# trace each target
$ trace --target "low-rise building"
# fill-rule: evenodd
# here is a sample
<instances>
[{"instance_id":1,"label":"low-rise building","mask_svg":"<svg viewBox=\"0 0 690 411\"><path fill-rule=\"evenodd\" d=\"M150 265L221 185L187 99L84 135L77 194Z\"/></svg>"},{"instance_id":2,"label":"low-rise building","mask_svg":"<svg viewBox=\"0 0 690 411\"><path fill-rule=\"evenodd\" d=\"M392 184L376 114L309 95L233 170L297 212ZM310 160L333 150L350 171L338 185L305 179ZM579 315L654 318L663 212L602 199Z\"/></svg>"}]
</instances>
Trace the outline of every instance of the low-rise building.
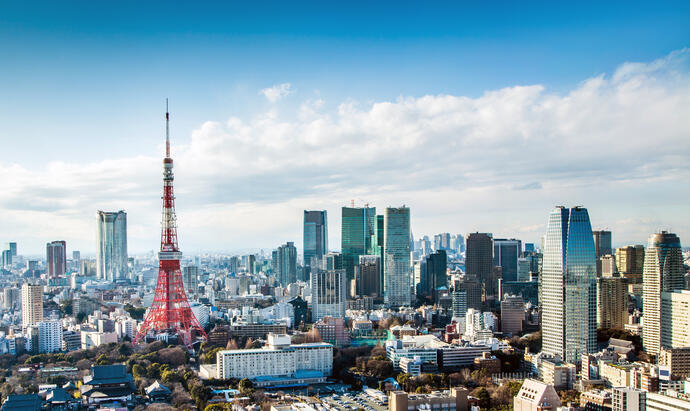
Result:
<instances>
[{"instance_id":1,"label":"low-rise building","mask_svg":"<svg viewBox=\"0 0 690 411\"><path fill-rule=\"evenodd\" d=\"M594 389L588 391L582 392L580 396L580 406L589 411L611 411L612 407L612 397L611 393L605 390Z\"/></svg>"},{"instance_id":2,"label":"low-rise building","mask_svg":"<svg viewBox=\"0 0 690 411\"><path fill-rule=\"evenodd\" d=\"M409 394L403 391L392 391L389 395L389 411L429 410L468 411L468 392L467 388L457 387L444 391L438 391L427 394Z\"/></svg>"},{"instance_id":3,"label":"low-rise building","mask_svg":"<svg viewBox=\"0 0 690 411\"><path fill-rule=\"evenodd\" d=\"M553 385L532 379L526 379L517 395L513 400L513 407L514 411L555 411L561 404L560 398Z\"/></svg>"},{"instance_id":4,"label":"low-rise building","mask_svg":"<svg viewBox=\"0 0 690 411\"><path fill-rule=\"evenodd\" d=\"M501 361L496 356L492 355L488 352L483 352L481 357L474 358L474 363L475 369L486 370L489 375L501 372Z\"/></svg>"},{"instance_id":5,"label":"low-rise building","mask_svg":"<svg viewBox=\"0 0 690 411\"><path fill-rule=\"evenodd\" d=\"M662 347L658 359L658 364L669 368L671 374L671 378L676 379L683 379L690 376L690 347L674 348L666 348Z\"/></svg>"},{"instance_id":6,"label":"low-rise building","mask_svg":"<svg viewBox=\"0 0 690 411\"><path fill-rule=\"evenodd\" d=\"M90 375L83 378L81 389L81 395L89 406L97 406L102 403L118 403L125 406L131 400L136 389L132 375L127 373L125 365L118 364L114 365L92 366Z\"/></svg>"},{"instance_id":7,"label":"low-rise building","mask_svg":"<svg viewBox=\"0 0 690 411\"><path fill-rule=\"evenodd\" d=\"M614 387L612 394L612 411L646 411L646 391L629 387Z\"/></svg>"},{"instance_id":8,"label":"low-rise building","mask_svg":"<svg viewBox=\"0 0 690 411\"><path fill-rule=\"evenodd\" d=\"M541 363L540 375L545 384L553 385L556 390L563 390L572 389L574 385L577 373L575 364L562 362L550 359L548 360L543 360Z\"/></svg>"},{"instance_id":9,"label":"low-rise building","mask_svg":"<svg viewBox=\"0 0 690 411\"><path fill-rule=\"evenodd\" d=\"M313 326L319 333L323 341L334 345L337 347L344 347L350 345L350 335L345 325L345 322L343 318L338 318L326 316L320 320L313 324Z\"/></svg>"},{"instance_id":10,"label":"low-rise building","mask_svg":"<svg viewBox=\"0 0 690 411\"><path fill-rule=\"evenodd\" d=\"M401 371L408 374L414 376L419 376L422 372L422 368L423 362L421 356L415 356L412 358L401 358L399 364Z\"/></svg>"}]
</instances>

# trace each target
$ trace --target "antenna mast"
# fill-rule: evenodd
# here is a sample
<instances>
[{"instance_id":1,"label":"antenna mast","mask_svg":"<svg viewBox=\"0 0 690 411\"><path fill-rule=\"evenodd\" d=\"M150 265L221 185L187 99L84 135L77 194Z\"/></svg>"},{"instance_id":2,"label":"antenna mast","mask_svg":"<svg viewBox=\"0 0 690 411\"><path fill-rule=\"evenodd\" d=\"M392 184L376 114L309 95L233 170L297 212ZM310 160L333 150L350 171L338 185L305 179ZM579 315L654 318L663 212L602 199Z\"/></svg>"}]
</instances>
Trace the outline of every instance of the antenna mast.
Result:
<instances>
[{"instance_id":1,"label":"antenna mast","mask_svg":"<svg viewBox=\"0 0 690 411\"><path fill-rule=\"evenodd\" d=\"M170 158L170 148L169 129L169 117L168 102L168 98L166 98L166 158Z\"/></svg>"}]
</instances>

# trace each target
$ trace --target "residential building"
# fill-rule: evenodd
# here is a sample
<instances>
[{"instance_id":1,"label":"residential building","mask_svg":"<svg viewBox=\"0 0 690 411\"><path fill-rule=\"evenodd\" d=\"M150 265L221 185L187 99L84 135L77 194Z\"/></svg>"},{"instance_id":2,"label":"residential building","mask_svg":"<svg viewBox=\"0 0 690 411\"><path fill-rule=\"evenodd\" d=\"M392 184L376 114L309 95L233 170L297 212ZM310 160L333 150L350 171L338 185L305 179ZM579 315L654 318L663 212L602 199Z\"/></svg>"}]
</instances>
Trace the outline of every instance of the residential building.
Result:
<instances>
[{"instance_id":1,"label":"residential building","mask_svg":"<svg viewBox=\"0 0 690 411\"><path fill-rule=\"evenodd\" d=\"M597 324L598 328L610 328L623 329L627 322L628 312L627 304L628 300L627 279L620 277L601 277L597 279Z\"/></svg>"},{"instance_id":2,"label":"residential building","mask_svg":"<svg viewBox=\"0 0 690 411\"><path fill-rule=\"evenodd\" d=\"M581 407L588 411L611 411L612 403L612 395L609 391L597 389L594 389L580 393L580 406Z\"/></svg>"},{"instance_id":3,"label":"residential building","mask_svg":"<svg viewBox=\"0 0 690 411\"><path fill-rule=\"evenodd\" d=\"M293 242L287 242L287 243L278 247L277 254L277 265L276 278L282 287L286 286L297 281L297 250Z\"/></svg>"},{"instance_id":4,"label":"residential building","mask_svg":"<svg viewBox=\"0 0 690 411\"><path fill-rule=\"evenodd\" d=\"M81 331L81 349L87 349L105 344L118 342L118 335L114 332L85 331Z\"/></svg>"},{"instance_id":5,"label":"residential building","mask_svg":"<svg viewBox=\"0 0 690 411\"><path fill-rule=\"evenodd\" d=\"M683 260L680 240L675 234L662 231L650 236L645 254L645 260L643 278L643 293L644 311L642 336L644 349L649 355L657 355L661 347L661 336L662 293L683 289L685 285L685 270L683 266Z\"/></svg>"},{"instance_id":6,"label":"residential building","mask_svg":"<svg viewBox=\"0 0 690 411\"><path fill-rule=\"evenodd\" d=\"M659 328L660 332L660 346L670 348L690 347L690 290L678 290L671 292L661 292L661 312ZM647 320L647 312L645 311L644 315L643 334L648 325Z\"/></svg>"},{"instance_id":7,"label":"residential building","mask_svg":"<svg viewBox=\"0 0 690 411\"><path fill-rule=\"evenodd\" d=\"M583 354L594 352L596 348L597 308L596 293L596 260L593 237L587 209L582 207L567 208L560 206L554 209L550 215L545 238L543 264L541 279L542 285L542 350L549 354L556 355L568 362L579 363Z\"/></svg>"},{"instance_id":8,"label":"residential building","mask_svg":"<svg viewBox=\"0 0 690 411\"><path fill-rule=\"evenodd\" d=\"M523 322L525 318L525 307L523 298L519 296L506 296L501 302L501 329L504 334L517 335L523 331Z\"/></svg>"},{"instance_id":9,"label":"residential building","mask_svg":"<svg viewBox=\"0 0 690 411\"><path fill-rule=\"evenodd\" d=\"M513 400L513 407L514 411L555 411L561 404L560 398L553 385L548 384L534 379L525 379L520 390Z\"/></svg>"},{"instance_id":10,"label":"residential building","mask_svg":"<svg viewBox=\"0 0 690 411\"><path fill-rule=\"evenodd\" d=\"M312 321L318 321L327 316L339 318L345 318L345 313L347 301L346 292L346 275L344 269L330 270L312 270L311 277L312 307Z\"/></svg>"},{"instance_id":11,"label":"residential building","mask_svg":"<svg viewBox=\"0 0 690 411\"><path fill-rule=\"evenodd\" d=\"M49 278L63 276L66 272L67 267L66 264L66 241L54 241L46 244L46 273Z\"/></svg>"},{"instance_id":12,"label":"residential building","mask_svg":"<svg viewBox=\"0 0 690 411\"><path fill-rule=\"evenodd\" d=\"M477 233L469 233L466 237L465 272L469 276L477 279L482 288L481 294L483 302L489 297L493 298L497 296L498 290L498 279L494 277L493 241L491 233Z\"/></svg>"},{"instance_id":13,"label":"residential building","mask_svg":"<svg viewBox=\"0 0 690 411\"><path fill-rule=\"evenodd\" d=\"M32 285L24 282L21 289L22 323L23 327L35 325L43 320L43 285Z\"/></svg>"},{"instance_id":14,"label":"residential building","mask_svg":"<svg viewBox=\"0 0 690 411\"><path fill-rule=\"evenodd\" d=\"M409 306L411 302L410 227L410 209L404 206L399 208L386 208L384 212L384 246L383 250L384 280L384 303L390 307Z\"/></svg>"},{"instance_id":15,"label":"residential building","mask_svg":"<svg viewBox=\"0 0 690 411\"><path fill-rule=\"evenodd\" d=\"M643 245L629 245L617 249L615 258L617 269L621 276L627 279L630 284L635 284L642 283L643 277L645 254L645 250Z\"/></svg>"},{"instance_id":16,"label":"residential building","mask_svg":"<svg viewBox=\"0 0 690 411\"><path fill-rule=\"evenodd\" d=\"M598 264L598 272L599 276L604 277L613 277L618 275L618 271L614 255L609 254L599 257L597 264Z\"/></svg>"},{"instance_id":17,"label":"residential building","mask_svg":"<svg viewBox=\"0 0 690 411\"><path fill-rule=\"evenodd\" d=\"M343 260L343 268L345 269L348 282L354 278L354 268L358 263L360 255L370 255L377 254L374 250L376 234L376 208L365 205L365 207L342 207L341 212L341 249Z\"/></svg>"},{"instance_id":18,"label":"residential building","mask_svg":"<svg viewBox=\"0 0 690 411\"><path fill-rule=\"evenodd\" d=\"M430 410L465 411L469 410L468 401L468 389L460 387L456 387L446 391L436 391L429 394L409 394L403 391L390 391L388 411Z\"/></svg>"},{"instance_id":19,"label":"residential building","mask_svg":"<svg viewBox=\"0 0 690 411\"><path fill-rule=\"evenodd\" d=\"M62 351L62 341L63 333L61 321L42 321L37 323L38 329L38 342L39 346L38 351L40 353L52 353Z\"/></svg>"},{"instance_id":20,"label":"residential building","mask_svg":"<svg viewBox=\"0 0 690 411\"><path fill-rule=\"evenodd\" d=\"M328 241L327 214L327 210L310 211L304 210L303 237L303 248L304 280L308 279L314 259L319 260L328 252Z\"/></svg>"}]
</instances>

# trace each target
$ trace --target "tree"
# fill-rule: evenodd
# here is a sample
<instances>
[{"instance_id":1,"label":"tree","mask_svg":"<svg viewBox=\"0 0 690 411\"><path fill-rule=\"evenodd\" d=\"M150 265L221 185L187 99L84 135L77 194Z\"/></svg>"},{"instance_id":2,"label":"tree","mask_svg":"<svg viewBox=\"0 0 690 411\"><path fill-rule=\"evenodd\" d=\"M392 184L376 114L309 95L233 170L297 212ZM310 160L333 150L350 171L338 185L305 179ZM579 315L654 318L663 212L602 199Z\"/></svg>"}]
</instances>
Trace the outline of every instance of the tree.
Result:
<instances>
[{"instance_id":1,"label":"tree","mask_svg":"<svg viewBox=\"0 0 690 411\"><path fill-rule=\"evenodd\" d=\"M242 393L246 393L253 388L253 384L248 378L244 378L239 381L238 387L239 389Z\"/></svg>"},{"instance_id":2,"label":"tree","mask_svg":"<svg viewBox=\"0 0 690 411\"><path fill-rule=\"evenodd\" d=\"M490 395L487 389L483 387L479 387L472 392L472 396L473 396L478 399L479 405L482 408L489 408L490 404L490 399L491 401Z\"/></svg>"},{"instance_id":3,"label":"tree","mask_svg":"<svg viewBox=\"0 0 690 411\"><path fill-rule=\"evenodd\" d=\"M134 364L132 368L132 372L133 376L137 379L143 378L147 376L147 371L145 367L140 364Z\"/></svg>"},{"instance_id":4,"label":"tree","mask_svg":"<svg viewBox=\"0 0 690 411\"><path fill-rule=\"evenodd\" d=\"M161 373L161 378L164 382L169 383L178 382L182 380L181 376L176 372L171 370L166 370Z\"/></svg>"}]
</instances>

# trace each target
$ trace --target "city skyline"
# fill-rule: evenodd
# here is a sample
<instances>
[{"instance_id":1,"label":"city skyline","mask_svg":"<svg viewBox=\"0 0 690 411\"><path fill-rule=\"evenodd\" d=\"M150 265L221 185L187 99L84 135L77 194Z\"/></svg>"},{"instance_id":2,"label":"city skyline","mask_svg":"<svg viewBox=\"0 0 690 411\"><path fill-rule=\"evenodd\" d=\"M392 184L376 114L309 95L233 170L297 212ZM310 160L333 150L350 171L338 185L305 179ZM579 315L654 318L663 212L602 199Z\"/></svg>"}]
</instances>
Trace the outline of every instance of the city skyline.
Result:
<instances>
[{"instance_id":1,"label":"city skyline","mask_svg":"<svg viewBox=\"0 0 690 411\"><path fill-rule=\"evenodd\" d=\"M689 6L682 3L649 10L639 7L602 9L595 20L583 10L544 9L537 13L507 7L493 15L485 9L469 8L432 27L426 23L403 30L403 23L417 20L406 6L395 10L393 22L377 21L386 6L351 21L363 23L350 32L340 25L328 28L319 19L320 7L305 13L299 22L263 22L248 10L236 10L238 16L252 17L232 31L214 18L200 35L203 48L195 52L176 26L182 15L168 10L173 19L142 34L144 9L128 27L120 12L97 27L78 19L100 13L98 8L86 8L73 16L47 21L51 11L62 17L66 11L47 8L24 14L20 5L5 5L0 34L12 39L9 49L12 64L0 68L0 86L9 97L0 105L0 138L9 142L0 170L6 188L0 192L0 223L4 228L3 241L17 241L23 255L41 255L47 240L66 239L68 250L97 253L95 210L125 210L128 214L128 251L133 255L156 249L159 211L158 168L164 131L159 120L164 97L171 97L172 136L178 169L179 227L186 253L269 250L291 240L301 251L303 210L326 210L331 216L328 239L334 251L340 243L340 208L351 204L379 207L409 206L413 234L492 232L496 238L516 238L537 244L546 229L542 215L558 204L581 204L590 210L592 226L613 231L613 247L645 243L650 233L666 229L686 239L690 234L687 216L690 193L687 137L690 133L690 73L687 29L681 24ZM226 76L168 63L200 54ZM497 46L495 38L506 33L500 24L518 15L526 19L523 25L511 22L516 40ZM407 55L404 67L392 56L375 52L380 47ZM133 51L124 44L129 37L140 37L140 46ZM293 39L281 55L288 64L269 54ZM459 26L450 23L465 22L468 13L480 22ZM84 83L71 94L62 89ZM243 63L230 64L226 52ZM328 65L317 59L325 55L332 60ZM43 122L30 121L40 111ZM179 40L180 51L169 50ZM560 39L567 48L554 47Z\"/></svg>"}]
</instances>

